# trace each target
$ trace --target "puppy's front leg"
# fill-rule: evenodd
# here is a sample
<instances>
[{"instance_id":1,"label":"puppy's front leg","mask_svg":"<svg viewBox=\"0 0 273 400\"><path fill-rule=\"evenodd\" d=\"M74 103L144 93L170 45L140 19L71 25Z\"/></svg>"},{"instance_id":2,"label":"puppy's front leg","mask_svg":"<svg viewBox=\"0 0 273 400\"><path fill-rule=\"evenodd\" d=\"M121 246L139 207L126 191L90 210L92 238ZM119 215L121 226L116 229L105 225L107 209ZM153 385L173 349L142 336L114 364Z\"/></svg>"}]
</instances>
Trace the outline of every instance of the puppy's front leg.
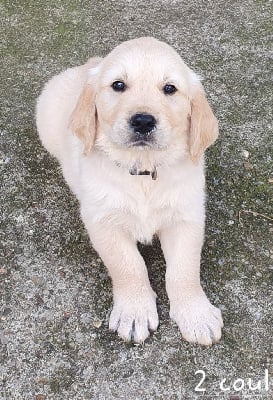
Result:
<instances>
[{"instance_id":1,"label":"puppy's front leg","mask_svg":"<svg viewBox=\"0 0 273 400\"><path fill-rule=\"evenodd\" d=\"M203 237L203 227L196 223L184 222L179 225L162 230L159 235L167 266L166 275L166 287L170 302L170 316L178 325L184 338L188 341L210 346L213 342L219 341L223 324L221 312L209 302L200 284L200 259Z\"/></svg>"},{"instance_id":2,"label":"puppy's front leg","mask_svg":"<svg viewBox=\"0 0 273 400\"><path fill-rule=\"evenodd\" d=\"M92 244L104 262L112 279L113 287L113 297L114 303L109 322L109 328L114 331L117 331L120 337L127 341L131 340L141 343L149 336L149 330L152 331L156 330L158 325L158 316L156 306L156 295L151 288L146 267L143 259L138 251L135 241L131 238L129 234L124 232L121 227L114 227L107 223L101 222L97 224L90 224L87 218L83 218L89 233Z\"/></svg>"}]
</instances>

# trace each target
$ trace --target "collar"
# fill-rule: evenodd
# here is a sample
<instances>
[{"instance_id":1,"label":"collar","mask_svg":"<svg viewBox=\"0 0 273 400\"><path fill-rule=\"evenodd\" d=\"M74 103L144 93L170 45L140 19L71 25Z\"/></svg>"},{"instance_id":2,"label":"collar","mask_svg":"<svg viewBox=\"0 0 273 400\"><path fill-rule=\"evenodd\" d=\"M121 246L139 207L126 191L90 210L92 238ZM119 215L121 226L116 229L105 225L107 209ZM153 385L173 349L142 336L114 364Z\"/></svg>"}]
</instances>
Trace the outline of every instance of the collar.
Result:
<instances>
[{"instance_id":1,"label":"collar","mask_svg":"<svg viewBox=\"0 0 273 400\"><path fill-rule=\"evenodd\" d=\"M135 164L133 167L129 169L129 174L132 175L150 175L154 181L155 180L156 180L158 175L157 174L157 170L155 165L153 169L153 170L150 171L145 169L146 170L140 170ZM122 167L120 163L116 162L115 161L115 165L120 168L125 168L123 167Z\"/></svg>"},{"instance_id":2,"label":"collar","mask_svg":"<svg viewBox=\"0 0 273 400\"><path fill-rule=\"evenodd\" d=\"M155 166L152 171L146 170L138 170L136 166L129 170L129 173L132 175L150 175L154 181L155 180L157 179L157 170Z\"/></svg>"}]
</instances>

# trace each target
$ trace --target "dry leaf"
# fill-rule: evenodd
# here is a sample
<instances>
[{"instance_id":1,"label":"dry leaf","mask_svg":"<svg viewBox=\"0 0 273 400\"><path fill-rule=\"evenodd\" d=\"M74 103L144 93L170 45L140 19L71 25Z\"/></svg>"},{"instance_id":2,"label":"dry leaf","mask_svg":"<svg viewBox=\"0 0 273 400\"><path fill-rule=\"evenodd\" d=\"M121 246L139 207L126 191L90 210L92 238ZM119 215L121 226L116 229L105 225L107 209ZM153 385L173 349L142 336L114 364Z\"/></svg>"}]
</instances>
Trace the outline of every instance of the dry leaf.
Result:
<instances>
[{"instance_id":1,"label":"dry leaf","mask_svg":"<svg viewBox=\"0 0 273 400\"><path fill-rule=\"evenodd\" d=\"M4 268L0 268L0 275L2 275L7 274L7 270Z\"/></svg>"},{"instance_id":2,"label":"dry leaf","mask_svg":"<svg viewBox=\"0 0 273 400\"><path fill-rule=\"evenodd\" d=\"M35 400L45 400L46 399L46 395L41 394L37 394L35 397Z\"/></svg>"}]
</instances>

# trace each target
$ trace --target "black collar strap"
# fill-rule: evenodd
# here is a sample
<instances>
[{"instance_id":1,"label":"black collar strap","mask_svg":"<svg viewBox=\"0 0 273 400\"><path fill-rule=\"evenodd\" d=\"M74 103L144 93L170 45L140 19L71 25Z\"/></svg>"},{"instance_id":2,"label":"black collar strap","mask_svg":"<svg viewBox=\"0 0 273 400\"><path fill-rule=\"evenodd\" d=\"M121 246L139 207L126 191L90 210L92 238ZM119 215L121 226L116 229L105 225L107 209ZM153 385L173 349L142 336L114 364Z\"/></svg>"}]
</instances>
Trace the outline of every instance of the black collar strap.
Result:
<instances>
[{"instance_id":1,"label":"black collar strap","mask_svg":"<svg viewBox=\"0 0 273 400\"><path fill-rule=\"evenodd\" d=\"M152 171L146 170L140 170L135 166L133 166L129 171L130 175L150 175L154 181L155 180L157 179L157 170L155 166L154 167ZM115 163L117 167L121 167L121 164L117 162L115 162Z\"/></svg>"},{"instance_id":2,"label":"black collar strap","mask_svg":"<svg viewBox=\"0 0 273 400\"><path fill-rule=\"evenodd\" d=\"M151 175L152 179L155 180L157 179L157 171L155 166L152 171L144 170L139 170L135 167L134 167L128 171L132 175Z\"/></svg>"}]
</instances>

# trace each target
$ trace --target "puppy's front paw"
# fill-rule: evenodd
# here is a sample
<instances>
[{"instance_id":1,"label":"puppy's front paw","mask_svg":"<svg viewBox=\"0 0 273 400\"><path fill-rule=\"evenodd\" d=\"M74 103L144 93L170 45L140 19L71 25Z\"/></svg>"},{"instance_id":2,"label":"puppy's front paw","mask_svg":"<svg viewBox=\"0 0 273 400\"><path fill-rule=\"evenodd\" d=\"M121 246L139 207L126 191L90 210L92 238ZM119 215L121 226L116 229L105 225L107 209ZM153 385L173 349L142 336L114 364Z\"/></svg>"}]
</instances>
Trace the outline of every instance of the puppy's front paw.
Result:
<instances>
[{"instance_id":1,"label":"puppy's front paw","mask_svg":"<svg viewBox=\"0 0 273 400\"><path fill-rule=\"evenodd\" d=\"M132 294L127 296L122 294L114 297L114 305L110 316L109 329L113 331L117 331L119 336L126 341L133 341L137 343L143 343L150 333L150 331L154 331L157 329L159 321L156 306L156 296L154 292L149 293L149 294L137 296Z\"/></svg>"},{"instance_id":2,"label":"puppy's front paw","mask_svg":"<svg viewBox=\"0 0 273 400\"><path fill-rule=\"evenodd\" d=\"M190 297L185 297L181 296L180 300L171 301L170 310L170 316L178 325L184 339L190 342L197 343L204 345L211 345L211 344L219 341L221 337L221 329L223 326L223 322L221 314L221 311L212 305L207 298L204 292L203 293Z\"/></svg>"}]
</instances>

